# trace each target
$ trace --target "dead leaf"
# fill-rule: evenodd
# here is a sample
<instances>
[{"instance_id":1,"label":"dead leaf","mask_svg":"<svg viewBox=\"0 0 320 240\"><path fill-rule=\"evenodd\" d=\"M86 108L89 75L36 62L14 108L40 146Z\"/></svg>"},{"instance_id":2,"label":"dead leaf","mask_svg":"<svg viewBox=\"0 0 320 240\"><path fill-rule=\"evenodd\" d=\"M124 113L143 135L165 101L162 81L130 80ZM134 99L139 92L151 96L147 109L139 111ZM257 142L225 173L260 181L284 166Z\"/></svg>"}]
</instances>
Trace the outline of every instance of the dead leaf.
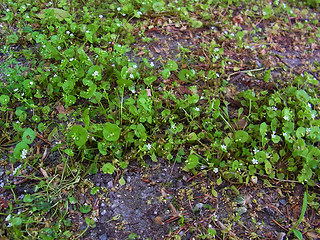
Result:
<instances>
[{"instance_id":1,"label":"dead leaf","mask_svg":"<svg viewBox=\"0 0 320 240\"><path fill-rule=\"evenodd\" d=\"M58 103L56 107L56 111L57 110L59 114L66 114L67 112L63 105L59 102Z\"/></svg>"},{"instance_id":2,"label":"dead leaf","mask_svg":"<svg viewBox=\"0 0 320 240\"><path fill-rule=\"evenodd\" d=\"M44 169L40 167L40 170L43 176L47 179L49 178L48 174L47 173L45 169L44 171Z\"/></svg>"},{"instance_id":3,"label":"dead leaf","mask_svg":"<svg viewBox=\"0 0 320 240\"><path fill-rule=\"evenodd\" d=\"M233 20L235 23L239 25L243 23L243 17L242 19L241 15L238 15L234 17Z\"/></svg>"},{"instance_id":4,"label":"dead leaf","mask_svg":"<svg viewBox=\"0 0 320 240\"><path fill-rule=\"evenodd\" d=\"M157 48L153 46L154 50L156 53L160 53L161 51Z\"/></svg>"}]
</instances>

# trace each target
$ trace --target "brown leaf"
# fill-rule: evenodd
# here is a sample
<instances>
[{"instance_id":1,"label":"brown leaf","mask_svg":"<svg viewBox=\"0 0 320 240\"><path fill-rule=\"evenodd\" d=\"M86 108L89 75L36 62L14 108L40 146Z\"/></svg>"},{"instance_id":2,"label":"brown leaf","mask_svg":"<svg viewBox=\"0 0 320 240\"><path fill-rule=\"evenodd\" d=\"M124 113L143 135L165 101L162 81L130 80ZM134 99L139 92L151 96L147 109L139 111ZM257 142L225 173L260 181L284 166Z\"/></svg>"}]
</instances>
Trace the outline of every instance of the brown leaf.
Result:
<instances>
[{"instance_id":1,"label":"brown leaf","mask_svg":"<svg viewBox=\"0 0 320 240\"><path fill-rule=\"evenodd\" d=\"M160 50L157 48L153 46L154 49L156 53L160 53Z\"/></svg>"},{"instance_id":2,"label":"brown leaf","mask_svg":"<svg viewBox=\"0 0 320 240\"><path fill-rule=\"evenodd\" d=\"M233 20L235 23L239 25L243 23L243 17L242 19L241 15L238 15L234 17Z\"/></svg>"},{"instance_id":3,"label":"brown leaf","mask_svg":"<svg viewBox=\"0 0 320 240\"><path fill-rule=\"evenodd\" d=\"M3 209L7 208L8 206L8 201L7 200L2 198L1 196L0 199L0 210Z\"/></svg>"},{"instance_id":4,"label":"brown leaf","mask_svg":"<svg viewBox=\"0 0 320 240\"><path fill-rule=\"evenodd\" d=\"M56 111L57 110L59 114L66 114L67 112L63 105L59 102L58 103L56 107Z\"/></svg>"},{"instance_id":5,"label":"brown leaf","mask_svg":"<svg viewBox=\"0 0 320 240\"><path fill-rule=\"evenodd\" d=\"M47 173L45 169L44 171L44 169L40 167L40 170L43 176L47 179L49 178L48 174Z\"/></svg>"}]
</instances>

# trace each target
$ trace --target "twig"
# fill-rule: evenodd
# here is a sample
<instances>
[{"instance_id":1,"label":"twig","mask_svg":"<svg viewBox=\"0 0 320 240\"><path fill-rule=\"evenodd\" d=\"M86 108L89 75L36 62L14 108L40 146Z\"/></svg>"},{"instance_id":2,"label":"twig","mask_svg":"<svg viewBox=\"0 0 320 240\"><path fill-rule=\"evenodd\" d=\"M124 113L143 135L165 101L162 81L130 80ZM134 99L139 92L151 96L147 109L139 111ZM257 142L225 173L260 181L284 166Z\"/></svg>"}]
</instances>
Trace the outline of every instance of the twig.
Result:
<instances>
[{"instance_id":1,"label":"twig","mask_svg":"<svg viewBox=\"0 0 320 240\"><path fill-rule=\"evenodd\" d=\"M287 232L289 230L287 229L280 224L275 220L272 218L272 221L276 224Z\"/></svg>"},{"instance_id":2,"label":"twig","mask_svg":"<svg viewBox=\"0 0 320 240\"><path fill-rule=\"evenodd\" d=\"M246 73L260 71L266 69L264 68L257 68L259 69L245 70L239 71L229 74L227 78L227 81L229 81L231 76L241 73Z\"/></svg>"},{"instance_id":3,"label":"twig","mask_svg":"<svg viewBox=\"0 0 320 240\"><path fill-rule=\"evenodd\" d=\"M45 139L38 133L36 133L36 135L37 137L51 146L52 145L49 141Z\"/></svg>"},{"instance_id":4,"label":"twig","mask_svg":"<svg viewBox=\"0 0 320 240\"><path fill-rule=\"evenodd\" d=\"M188 182L200 175L203 173L201 172L200 172L195 175L189 178L186 182Z\"/></svg>"}]
</instances>

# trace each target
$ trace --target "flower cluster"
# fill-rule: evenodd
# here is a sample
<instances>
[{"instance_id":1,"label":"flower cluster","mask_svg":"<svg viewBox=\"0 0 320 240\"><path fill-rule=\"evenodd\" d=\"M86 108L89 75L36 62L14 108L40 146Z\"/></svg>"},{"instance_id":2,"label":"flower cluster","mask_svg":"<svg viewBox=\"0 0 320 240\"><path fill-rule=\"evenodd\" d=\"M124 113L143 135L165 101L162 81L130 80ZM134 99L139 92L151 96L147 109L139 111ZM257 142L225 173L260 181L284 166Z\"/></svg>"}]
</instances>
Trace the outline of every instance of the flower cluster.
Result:
<instances>
[{"instance_id":1,"label":"flower cluster","mask_svg":"<svg viewBox=\"0 0 320 240\"><path fill-rule=\"evenodd\" d=\"M22 159L26 159L26 154L27 156L28 150L27 149L23 149L21 152L20 158L21 156Z\"/></svg>"}]
</instances>

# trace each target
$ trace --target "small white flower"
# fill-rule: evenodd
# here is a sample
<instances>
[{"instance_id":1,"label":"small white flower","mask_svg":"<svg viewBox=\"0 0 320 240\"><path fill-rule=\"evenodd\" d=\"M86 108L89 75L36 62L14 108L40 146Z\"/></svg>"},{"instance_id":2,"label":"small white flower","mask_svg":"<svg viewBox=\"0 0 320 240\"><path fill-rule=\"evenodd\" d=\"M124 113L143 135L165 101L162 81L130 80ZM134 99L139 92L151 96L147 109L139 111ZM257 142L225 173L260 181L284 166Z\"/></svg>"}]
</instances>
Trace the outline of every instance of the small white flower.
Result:
<instances>
[{"instance_id":1,"label":"small white flower","mask_svg":"<svg viewBox=\"0 0 320 240\"><path fill-rule=\"evenodd\" d=\"M29 84L32 85L35 83L31 81L30 80Z\"/></svg>"},{"instance_id":2,"label":"small white flower","mask_svg":"<svg viewBox=\"0 0 320 240\"><path fill-rule=\"evenodd\" d=\"M150 64L151 67L154 67L154 63L152 61Z\"/></svg>"},{"instance_id":3,"label":"small white flower","mask_svg":"<svg viewBox=\"0 0 320 240\"><path fill-rule=\"evenodd\" d=\"M46 48L46 45L43 45L43 48Z\"/></svg>"},{"instance_id":4,"label":"small white flower","mask_svg":"<svg viewBox=\"0 0 320 240\"><path fill-rule=\"evenodd\" d=\"M254 158L253 157L252 162L254 165L258 164L258 160Z\"/></svg>"},{"instance_id":5,"label":"small white flower","mask_svg":"<svg viewBox=\"0 0 320 240\"><path fill-rule=\"evenodd\" d=\"M93 141L97 140L92 136L91 140L92 139Z\"/></svg>"},{"instance_id":6,"label":"small white flower","mask_svg":"<svg viewBox=\"0 0 320 240\"><path fill-rule=\"evenodd\" d=\"M285 132L284 131L283 136L287 136L287 133Z\"/></svg>"},{"instance_id":7,"label":"small white flower","mask_svg":"<svg viewBox=\"0 0 320 240\"><path fill-rule=\"evenodd\" d=\"M93 76L95 76L93 77L99 76L99 72L97 71L95 71L92 75Z\"/></svg>"},{"instance_id":8,"label":"small white flower","mask_svg":"<svg viewBox=\"0 0 320 240\"><path fill-rule=\"evenodd\" d=\"M176 126L174 122L171 126L172 129L176 129Z\"/></svg>"},{"instance_id":9,"label":"small white flower","mask_svg":"<svg viewBox=\"0 0 320 240\"><path fill-rule=\"evenodd\" d=\"M70 34L70 30L69 32L67 29L66 34Z\"/></svg>"},{"instance_id":10,"label":"small white flower","mask_svg":"<svg viewBox=\"0 0 320 240\"><path fill-rule=\"evenodd\" d=\"M219 169L218 171L218 168L214 168L213 171L214 173L218 173Z\"/></svg>"},{"instance_id":11,"label":"small white flower","mask_svg":"<svg viewBox=\"0 0 320 240\"><path fill-rule=\"evenodd\" d=\"M26 18L29 19L31 17L28 15L26 15Z\"/></svg>"},{"instance_id":12,"label":"small white flower","mask_svg":"<svg viewBox=\"0 0 320 240\"><path fill-rule=\"evenodd\" d=\"M286 115L282 118L284 118L284 120L288 121L289 120L289 116Z\"/></svg>"},{"instance_id":13,"label":"small white flower","mask_svg":"<svg viewBox=\"0 0 320 240\"><path fill-rule=\"evenodd\" d=\"M5 219L5 221L9 221L11 218L11 214L7 215L7 217Z\"/></svg>"},{"instance_id":14,"label":"small white flower","mask_svg":"<svg viewBox=\"0 0 320 240\"><path fill-rule=\"evenodd\" d=\"M272 106L271 109L275 111L279 110L275 107L273 106Z\"/></svg>"},{"instance_id":15,"label":"small white flower","mask_svg":"<svg viewBox=\"0 0 320 240\"><path fill-rule=\"evenodd\" d=\"M138 16L141 16L142 14L141 10L140 12L139 10L137 13Z\"/></svg>"},{"instance_id":16,"label":"small white flower","mask_svg":"<svg viewBox=\"0 0 320 240\"><path fill-rule=\"evenodd\" d=\"M132 67L135 69L137 68L137 65L134 64Z\"/></svg>"},{"instance_id":17,"label":"small white flower","mask_svg":"<svg viewBox=\"0 0 320 240\"><path fill-rule=\"evenodd\" d=\"M70 60L68 61L73 61L74 59L75 58L70 58Z\"/></svg>"},{"instance_id":18,"label":"small white flower","mask_svg":"<svg viewBox=\"0 0 320 240\"><path fill-rule=\"evenodd\" d=\"M195 111L199 111L198 112L201 110L199 109L201 108L197 107L196 106Z\"/></svg>"},{"instance_id":19,"label":"small white flower","mask_svg":"<svg viewBox=\"0 0 320 240\"><path fill-rule=\"evenodd\" d=\"M311 130L310 128L306 128L306 133L309 134Z\"/></svg>"},{"instance_id":20,"label":"small white flower","mask_svg":"<svg viewBox=\"0 0 320 240\"><path fill-rule=\"evenodd\" d=\"M87 29L86 33L90 33L89 29L88 31Z\"/></svg>"},{"instance_id":21,"label":"small white flower","mask_svg":"<svg viewBox=\"0 0 320 240\"><path fill-rule=\"evenodd\" d=\"M121 9L121 7L118 7L117 10L120 11Z\"/></svg>"},{"instance_id":22,"label":"small white flower","mask_svg":"<svg viewBox=\"0 0 320 240\"><path fill-rule=\"evenodd\" d=\"M308 104L307 104L310 109L312 109L312 105L308 102Z\"/></svg>"},{"instance_id":23,"label":"small white flower","mask_svg":"<svg viewBox=\"0 0 320 240\"><path fill-rule=\"evenodd\" d=\"M259 150L255 148L253 151L255 155L258 151L259 153Z\"/></svg>"},{"instance_id":24,"label":"small white flower","mask_svg":"<svg viewBox=\"0 0 320 240\"><path fill-rule=\"evenodd\" d=\"M314 114L311 115L312 119L313 119L317 116Z\"/></svg>"},{"instance_id":25,"label":"small white flower","mask_svg":"<svg viewBox=\"0 0 320 240\"><path fill-rule=\"evenodd\" d=\"M14 92L18 91L18 89L14 89Z\"/></svg>"},{"instance_id":26,"label":"small white flower","mask_svg":"<svg viewBox=\"0 0 320 240\"><path fill-rule=\"evenodd\" d=\"M222 146L221 144L221 148L224 150L228 149L227 148L226 145L223 144Z\"/></svg>"},{"instance_id":27,"label":"small white flower","mask_svg":"<svg viewBox=\"0 0 320 240\"><path fill-rule=\"evenodd\" d=\"M99 18L103 18L103 14L102 16L100 13Z\"/></svg>"},{"instance_id":28,"label":"small white flower","mask_svg":"<svg viewBox=\"0 0 320 240\"><path fill-rule=\"evenodd\" d=\"M21 151L21 153L20 157L23 159L25 159L28 152L28 150L24 149Z\"/></svg>"},{"instance_id":29,"label":"small white flower","mask_svg":"<svg viewBox=\"0 0 320 240\"><path fill-rule=\"evenodd\" d=\"M153 147L152 146L149 142L146 146L149 150Z\"/></svg>"},{"instance_id":30,"label":"small white flower","mask_svg":"<svg viewBox=\"0 0 320 240\"><path fill-rule=\"evenodd\" d=\"M72 33L69 35L72 37L75 35Z\"/></svg>"},{"instance_id":31,"label":"small white flower","mask_svg":"<svg viewBox=\"0 0 320 240\"><path fill-rule=\"evenodd\" d=\"M131 78L134 78L134 75L132 73L128 76Z\"/></svg>"},{"instance_id":32,"label":"small white flower","mask_svg":"<svg viewBox=\"0 0 320 240\"><path fill-rule=\"evenodd\" d=\"M61 50L61 46L58 46L57 49L60 50Z\"/></svg>"}]
</instances>

